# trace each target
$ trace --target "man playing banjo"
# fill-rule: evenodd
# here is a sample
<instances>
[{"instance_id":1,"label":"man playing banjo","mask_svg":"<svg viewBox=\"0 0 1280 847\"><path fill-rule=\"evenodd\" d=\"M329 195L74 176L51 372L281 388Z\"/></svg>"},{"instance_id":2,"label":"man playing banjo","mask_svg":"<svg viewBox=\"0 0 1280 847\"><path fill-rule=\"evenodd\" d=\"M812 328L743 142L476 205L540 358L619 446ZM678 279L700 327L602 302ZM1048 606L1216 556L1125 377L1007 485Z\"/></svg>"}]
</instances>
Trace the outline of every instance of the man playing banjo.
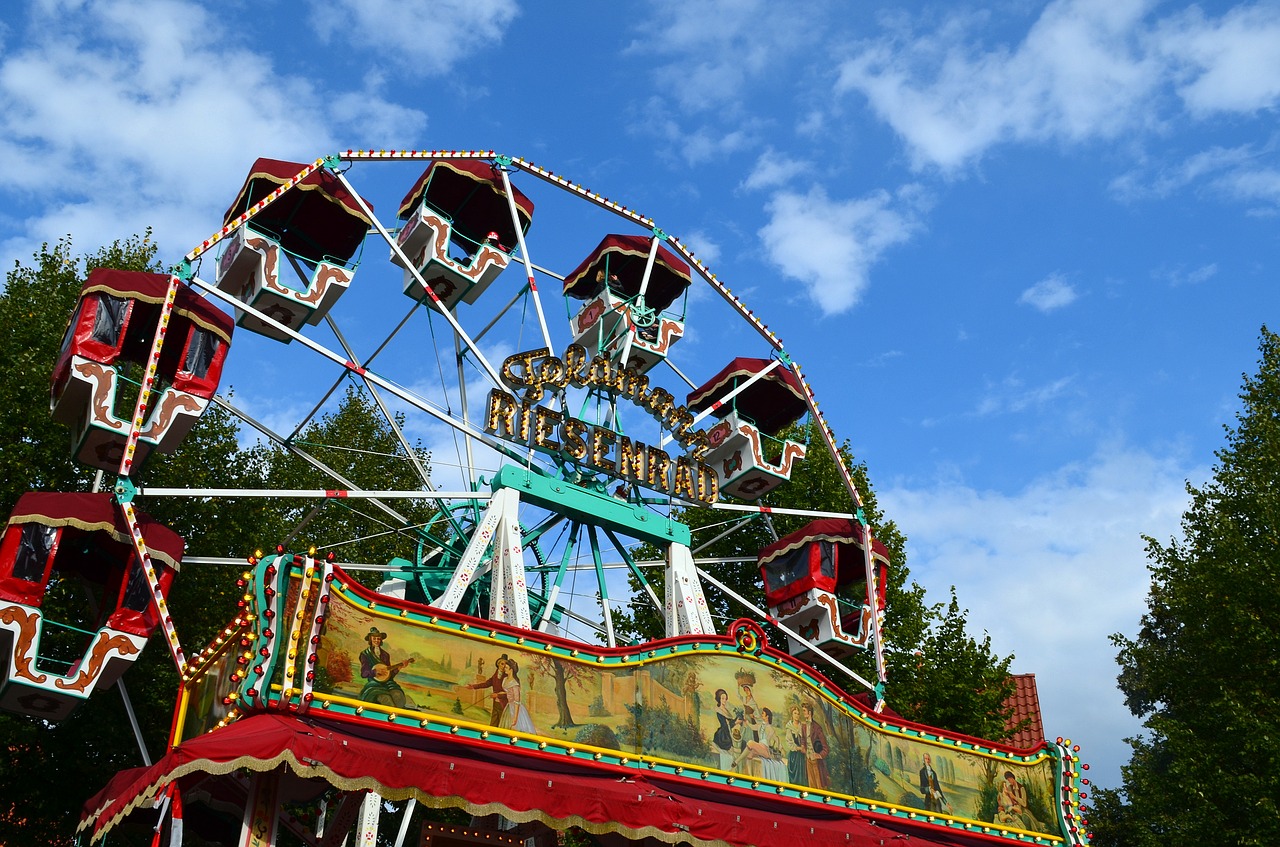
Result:
<instances>
[{"instance_id":1,"label":"man playing banjo","mask_svg":"<svg viewBox=\"0 0 1280 847\"><path fill-rule=\"evenodd\" d=\"M393 665L388 652L382 646L387 634L372 626L365 638L368 645L360 654L361 676L367 681L360 693L360 699L402 708L406 706L407 698L401 686L395 681L395 676L405 667L414 661L413 657Z\"/></svg>"}]
</instances>

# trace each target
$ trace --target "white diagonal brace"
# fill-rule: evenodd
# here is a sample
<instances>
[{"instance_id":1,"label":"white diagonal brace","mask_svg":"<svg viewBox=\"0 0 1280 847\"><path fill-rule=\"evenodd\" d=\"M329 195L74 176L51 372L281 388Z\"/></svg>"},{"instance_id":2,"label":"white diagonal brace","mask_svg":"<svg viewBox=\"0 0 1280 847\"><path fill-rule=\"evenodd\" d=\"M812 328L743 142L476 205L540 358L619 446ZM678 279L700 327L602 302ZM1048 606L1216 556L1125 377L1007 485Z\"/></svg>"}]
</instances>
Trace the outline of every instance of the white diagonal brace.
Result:
<instances>
[{"instance_id":1,"label":"white diagonal brace","mask_svg":"<svg viewBox=\"0 0 1280 847\"><path fill-rule=\"evenodd\" d=\"M666 636L671 637L687 634L714 634L714 625L690 551L685 545L673 543L668 548L666 582Z\"/></svg>"}]
</instances>

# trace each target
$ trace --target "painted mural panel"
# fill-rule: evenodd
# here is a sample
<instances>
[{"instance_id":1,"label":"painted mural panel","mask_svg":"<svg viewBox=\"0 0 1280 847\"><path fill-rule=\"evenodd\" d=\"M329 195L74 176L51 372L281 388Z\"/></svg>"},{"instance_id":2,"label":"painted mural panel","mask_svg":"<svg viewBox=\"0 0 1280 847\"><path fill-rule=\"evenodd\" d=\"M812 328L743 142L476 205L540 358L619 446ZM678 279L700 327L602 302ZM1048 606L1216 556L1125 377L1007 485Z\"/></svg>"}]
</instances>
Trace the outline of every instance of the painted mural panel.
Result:
<instances>
[{"instance_id":1,"label":"painted mural panel","mask_svg":"<svg viewBox=\"0 0 1280 847\"><path fill-rule=\"evenodd\" d=\"M188 740L212 729L229 714L230 709L223 700L235 688L230 676L238 665L230 659L230 652L224 652L206 667L200 675L187 686L185 708L179 734L179 741Z\"/></svg>"},{"instance_id":2,"label":"painted mural panel","mask_svg":"<svg viewBox=\"0 0 1280 847\"><path fill-rule=\"evenodd\" d=\"M946 742L906 736L896 725L877 726L780 664L713 645L614 665L550 655L532 644L522 647L370 612L334 593L317 653L315 694L365 703L636 755L656 757L694 767L855 797L930 813L1052 835L1059 833L1053 807L1053 761L1046 755L1000 757L959 749Z\"/></svg>"}]
</instances>

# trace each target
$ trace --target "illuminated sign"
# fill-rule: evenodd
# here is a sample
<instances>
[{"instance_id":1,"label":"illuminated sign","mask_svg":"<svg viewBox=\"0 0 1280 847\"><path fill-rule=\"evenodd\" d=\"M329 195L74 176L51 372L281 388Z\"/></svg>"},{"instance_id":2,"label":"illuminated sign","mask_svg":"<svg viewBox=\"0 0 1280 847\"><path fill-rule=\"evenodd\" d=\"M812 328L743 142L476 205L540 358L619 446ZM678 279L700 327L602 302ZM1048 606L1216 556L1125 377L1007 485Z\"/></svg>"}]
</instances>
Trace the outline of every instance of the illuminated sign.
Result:
<instances>
[{"instance_id":1,"label":"illuminated sign","mask_svg":"<svg viewBox=\"0 0 1280 847\"><path fill-rule=\"evenodd\" d=\"M563 455L619 479L665 492L675 497L706 504L714 503L718 496L718 479L714 470L700 459L710 449L706 431L692 429L695 415L664 388L650 388L648 376L626 369L604 356L589 358L585 346L573 343L561 358L551 355L547 348L508 356L502 367L501 378L516 394L494 389L489 394L484 430L501 438L518 441L541 451ZM548 392L557 393L568 387L598 389L631 401L651 414L689 454L674 456L659 448L638 442L609 428L592 424L539 404Z\"/></svg>"}]
</instances>

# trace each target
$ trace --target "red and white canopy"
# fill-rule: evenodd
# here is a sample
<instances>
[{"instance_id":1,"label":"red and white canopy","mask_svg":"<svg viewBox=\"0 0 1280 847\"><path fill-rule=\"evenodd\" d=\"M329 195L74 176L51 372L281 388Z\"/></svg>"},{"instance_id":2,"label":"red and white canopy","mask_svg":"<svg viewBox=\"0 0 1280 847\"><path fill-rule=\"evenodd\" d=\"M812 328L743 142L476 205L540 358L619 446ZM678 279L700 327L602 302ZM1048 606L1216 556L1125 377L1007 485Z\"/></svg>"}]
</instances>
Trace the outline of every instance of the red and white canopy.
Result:
<instances>
[{"instance_id":1,"label":"red and white canopy","mask_svg":"<svg viewBox=\"0 0 1280 847\"><path fill-rule=\"evenodd\" d=\"M795 374L784 365L779 365L740 393L729 403L712 413L718 417L725 417L733 407L755 423L760 430L772 436L804 415L809 410L804 390ZM738 386L770 365L772 360L744 357L738 357L708 381L688 395L687 404L692 411L700 412L708 408Z\"/></svg>"},{"instance_id":2,"label":"red and white canopy","mask_svg":"<svg viewBox=\"0 0 1280 847\"><path fill-rule=\"evenodd\" d=\"M251 716L181 744L150 767L121 772L84 806L80 828L98 840L136 808L145 810L154 822L153 800L173 781L184 791L211 777L225 777L243 768L260 773L286 767L281 796L300 796L299 779L349 790L370 789L391 800L415 797L435 807L452 806L480 815L497 813L517 822L538 820L558 830L578 825L594 834L617 833L632 839L653 838L665 843L717 847L794 847L799 844L838 847L865 847L908 838L919 844L976 844L978 839L923 831L920 827L836 805L820 807L783 798L763 800L758 792L702 784L693 780L603 766L579 759L565 761L527 751L508 751L397 729L379 729L310 716L302 717L269 713Z\"/></svg>"},{"instance_id":3,"label":"red and white canopy","mask_svg":"<svg viewBox=\"0 0 1280 847\"><path fill-rule=\"evenodd\" d=\"M7 523L11 526L33 523L54 527L70 526L84 531L108 533L112 539L124 544L132 545L130 530L109 493L28 492L19 497ZM135 513L147 548L152 557L175 570L179 568L185 545L182 536L140 511Z\"/></svg>"},{"instance_id":4,"label":"red and white canopy","mask_svg":"<svg viewBox=\"0 0 1280 847\"><path fill-rule=\"evenodd\" d=\"M606 285L605 268L610 277L616 277L609 287L620 295L629 298L635 297L639 292L652 241L649 236L612 234L606 236L585 260L564 279L563 293L567 296L585 300L598 295ZM690 267L665 247L659 247L644 298L648 307L661 311L669 307L691 284Z\"/></svg>"},{"instance_id":5,"label":"red and white canopy","mask_svg":"<svg viewBox=\"0 0 1280 847\"><path fill-rule=\"evenodd\" d=\"M285 250L315 261L330 257L346 263L359 247L372 224L354 197L336 176L323 168L318 168L253 217L253 225L277 238ZM224 225L229 225L241 214L282 185L286 184L305 168L305 164L259 157L235 200L224 215Z\"/></svg>"},{"instance_id":6,"label":"red and white canopy","mask_svg":"<svg viewBox=\"0 0 1280 847\"><path fill-rule=\"evenodd\" d=\"M865 578L865 569L862 553L855 557L838 555L836 547L846 544L860 551L864 548L864 531L862 525L847 519L826 518L816 520L762 548L757 555L764 583L767 602L774 606L813 588L834 593L838 586ZM873 553L887 561L891 553L884 544L873 538ZM880 601L884 600L885 581L882 574L878 577Z\"/></svg>"},{"instance_id":7,"label":"red and white canopy","mask_svg":"<svg viewBox=\"0 0 1280 847\"><path fill-rule=\"evenodd\" d=\"M517 245L517 238L501 176L493 163L475 159L433 160L401 202L398 212L399 219L407 219L425 197L431 206L450 216L455 230L478 243L492 231L497 233L501 245L509 251ZM513 185L512 189L523 233L528 231L534 208L534 203Z\"/></svg>"},{"instance_id":8,"label":"red and white canopy","mask_svg":"<svg viewBox=\"0 0 1280 847\"><path fill-rule=\"evenodd\" d=\"M97 268L91 271L82 289L80 300L84 299L87 295L98 292L157 305L162 304L165 300L170 282L170 275L103 268ZM210 301L197 295L187 285L180 285L175 300L173 311L173 319L184 319L215 334L225 343L229 344L234 330L234 320Z\"/></svg>"}]
</instances>

